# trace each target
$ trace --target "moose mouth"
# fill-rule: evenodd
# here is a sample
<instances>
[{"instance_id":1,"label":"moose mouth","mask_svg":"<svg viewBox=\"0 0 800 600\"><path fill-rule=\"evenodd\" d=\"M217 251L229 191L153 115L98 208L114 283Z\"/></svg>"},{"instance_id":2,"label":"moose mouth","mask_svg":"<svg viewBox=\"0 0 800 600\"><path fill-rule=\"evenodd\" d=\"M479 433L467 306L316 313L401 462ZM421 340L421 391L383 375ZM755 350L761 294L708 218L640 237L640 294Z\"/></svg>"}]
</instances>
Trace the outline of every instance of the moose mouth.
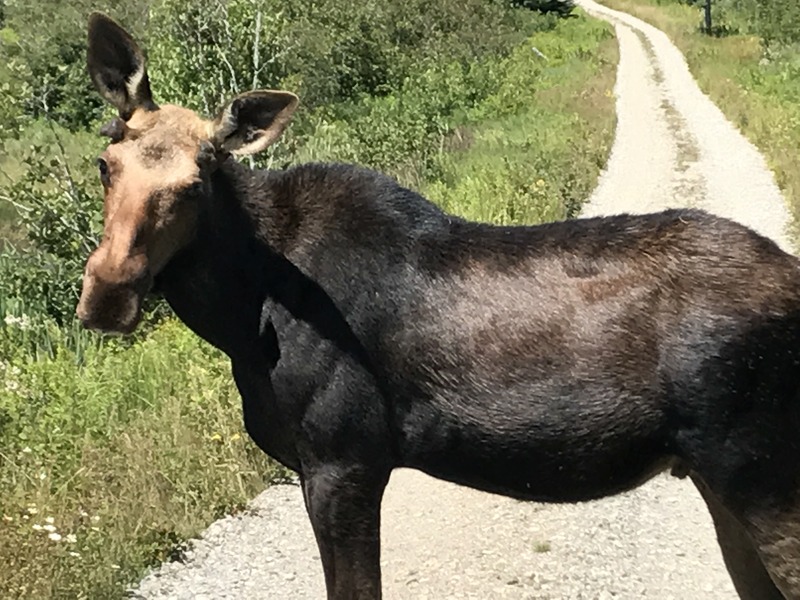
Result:
<instances>
[{"instance_id":1,"label":"moose mouth","mask_svg":"<svg viewBox=\"0 0 800 600\"><path fill-rule=\"evenodd\" d=\"M77 316L85 328L104 333L126 335L133 332L141 321L143 300L146 295L152 287L152 277L148 276L130 285L106 285L92 277L85 277L83 289L76 311Z\"/></svg>"}]
</instances>

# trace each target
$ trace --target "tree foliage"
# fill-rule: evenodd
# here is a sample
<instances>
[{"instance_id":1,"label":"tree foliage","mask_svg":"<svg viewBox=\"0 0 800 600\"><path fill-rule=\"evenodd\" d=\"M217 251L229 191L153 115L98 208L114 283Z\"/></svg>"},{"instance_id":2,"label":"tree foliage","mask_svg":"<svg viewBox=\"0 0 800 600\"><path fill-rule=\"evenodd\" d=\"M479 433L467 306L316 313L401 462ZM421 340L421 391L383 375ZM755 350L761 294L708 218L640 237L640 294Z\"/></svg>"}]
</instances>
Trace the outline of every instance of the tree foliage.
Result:
<instances>
[{"instance_id":1,"label":"tree foliage","mask_svg":"<svg viewBox=\"0 0 800 600\"><path fill-rule=\"evenodd\" d=\"M766 45L792 45L800 43L800 3L795 0L712 0L711 7L713 22L711 33L718 35L741 31L759 36ZM703 9L707 0L680 0L685 3Z\"/></svg>"}]
</instances>

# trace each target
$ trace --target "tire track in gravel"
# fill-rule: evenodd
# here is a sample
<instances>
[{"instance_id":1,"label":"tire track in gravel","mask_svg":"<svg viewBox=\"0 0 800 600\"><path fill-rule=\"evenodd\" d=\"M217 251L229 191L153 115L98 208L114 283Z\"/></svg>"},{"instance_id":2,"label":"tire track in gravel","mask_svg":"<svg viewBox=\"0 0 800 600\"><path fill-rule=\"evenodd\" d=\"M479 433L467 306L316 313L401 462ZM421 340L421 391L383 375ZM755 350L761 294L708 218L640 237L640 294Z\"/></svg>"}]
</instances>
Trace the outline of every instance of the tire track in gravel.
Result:
<instances>
[{"instance_id":1,"label":"tire track in gravel","mask_svg":"<svg viewBox=\"0 0 800 600\"><path fill-rule=\"evenodd\" d=\"M720 556L711 522L698 493L688 481L661 475L634 491L600 501L570 505L547 505L519 502L438 481L403 468L394 473L386 493L382 513L384 592L388 599L523 599L527 600L594 599L697 599L730 600L737 598ZM613 22L621 48L616 88L618 125L610 160L582 216L659 210L671 206L696 206L744 222L789 249L788 212L761 155L727 122L713 103L699 91L680 53L660 31L628 15L607 9L590 0L577 0L587 12ZM187 600L236 599L303 600L325 598L321 565L298 486L284 485L271 487L255 499L246 513L217 521L197 540L184 563L167 563L144 579L131 595L137 598Z\"/></svg>"}]
</instances>

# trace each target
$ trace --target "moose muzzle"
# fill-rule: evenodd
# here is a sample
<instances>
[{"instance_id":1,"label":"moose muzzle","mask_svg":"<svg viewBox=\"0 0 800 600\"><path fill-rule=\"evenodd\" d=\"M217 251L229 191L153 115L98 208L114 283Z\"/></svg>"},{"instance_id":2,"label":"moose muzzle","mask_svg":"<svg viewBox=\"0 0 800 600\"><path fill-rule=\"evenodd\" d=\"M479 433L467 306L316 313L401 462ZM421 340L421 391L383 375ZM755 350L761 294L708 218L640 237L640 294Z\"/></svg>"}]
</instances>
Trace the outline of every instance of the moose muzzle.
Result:
<instances>
[{"instance_id":1,"label":"moose muzzle","mask_svg":"<svg viewBox=\"0 0 800 600\"><path fill-rule=\"evenodd\" d=\"M82 291L76 312L78 317L85 327L102 332L126 334L132 332L140 322L143 299L152 286L153 279L148 267L146 255L140 254L128 257L110 269L108 252L101 245L89 259L85 268Z\"/></svg>"}]
</instances>

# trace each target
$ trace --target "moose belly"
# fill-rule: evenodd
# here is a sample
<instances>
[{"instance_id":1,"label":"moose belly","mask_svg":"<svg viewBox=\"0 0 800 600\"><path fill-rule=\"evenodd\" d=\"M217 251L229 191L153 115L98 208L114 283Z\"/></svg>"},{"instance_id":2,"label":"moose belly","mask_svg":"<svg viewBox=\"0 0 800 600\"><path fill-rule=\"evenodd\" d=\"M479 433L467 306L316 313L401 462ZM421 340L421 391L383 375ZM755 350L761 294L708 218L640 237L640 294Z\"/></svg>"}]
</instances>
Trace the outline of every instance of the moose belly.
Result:
<instances>
[{"instance_id":1,"label":"moose belly","mask_svg":"<svg viewBox=\"0 0 800 600\"><path fill-rule=\"evenodd\" d=\"M403 418L403 453L405 465L424 471L433 476L488 491L525 499L557 502L590 500L630 489L668 467L673 458L663 416L655 399L646 392L636 395L624 390L605 387L587 381L575 383L573 392L544 384L541 389L550 387L551 395L538 395L531 385L481 395L441 396L425 402L415 402Z\"/></svg>"}]
</instances>

